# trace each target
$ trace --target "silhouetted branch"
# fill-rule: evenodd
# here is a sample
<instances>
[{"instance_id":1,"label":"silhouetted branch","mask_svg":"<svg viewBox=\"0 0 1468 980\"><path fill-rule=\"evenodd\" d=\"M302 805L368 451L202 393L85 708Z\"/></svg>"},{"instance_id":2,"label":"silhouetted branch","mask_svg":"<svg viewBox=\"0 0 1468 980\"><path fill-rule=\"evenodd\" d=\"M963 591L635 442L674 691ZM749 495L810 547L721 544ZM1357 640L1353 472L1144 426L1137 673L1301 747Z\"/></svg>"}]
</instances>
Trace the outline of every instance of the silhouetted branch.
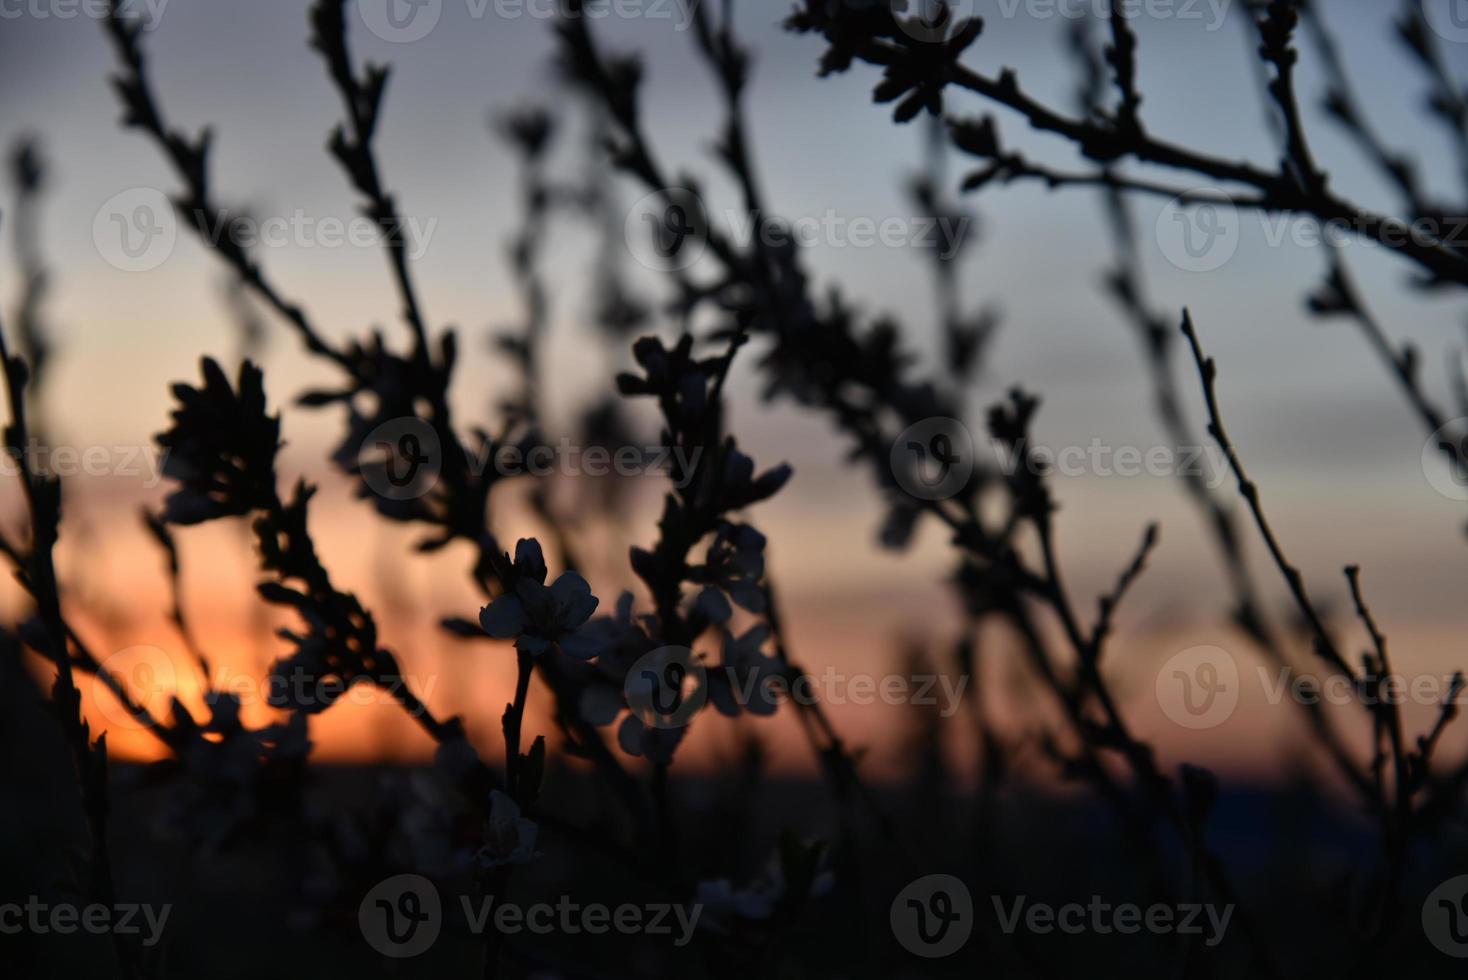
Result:
<instances>
[{"instance_id":1,"label":"silhouetted branch","mask_svg":"<svg viewBox=\"0 0 1468 980\"><path fill-rule=\"evenodd\" d=\"M1351 228L1356 234L1403 254L1438 279L1468 286L1468 259L1437 237L1412 231L1410 221L1369 210L1332 192L1310 157L1293 96L1293 10L1287 0L1272 2L1262 21L1261 55L1276 69L1270 87L1285 112L1291 152L1279 171L1266 170L1248 162L1226 159L1152 136L1140 125L1121 124L1117 120L1076 118L1051 107L1025 91L1012 68L990 76L960 63L958 57L977 35L977 29L956 30L954 40L941 48L916 41L896 23L896 14L878 10L860 14L816 0L806 0L786 22L791 31L822 33L829 45L821 64L821 74L844 71L857 59L884 69L884 78L875 91L879 102L899 101L896 118L903 122L922 108L940 112L942 89L949 85L967 90L1018 113L1035 129L1063 137L1083 156L1102 165L1090 182L1107 184L1106 169L1125 158L1253 190L1253 197L1229 196L1236 203L1266 211L1305 215Z\"/></svg>"},{"instance_id":2,"label":"silhouetted branch","mask_svg":"<svg viewBox=\"0 0 1468 980\"><path fill-rule=\"evenodd\" d=\"M111 907L116 899L108 836L108 756L106 732L92 740L90 728L82 713L82 701L68 648L68 630L63 615L54 558L61 514L61 490L59 478L34 471L30 463L33 440L27 425L26 396L28 370L24 360L11 354L0 323L0 369L3 373L8 412L4 438L6 452L17 464L26 510L30 539L24 548L6 541L3 549L15 564L18 577L36 603L44 651L56 671L50 697L73 760L90 837L89 871L91 896ZM117 932L113 938L124 977L136 976L136 960L129 941Z\"/></svg>"},{"instance_id":3,"label":"silhouetted branch","mask_svg":"<svg viewBox=\"0 0 1468 980\"><path fill-rule=\"evenodd\" d=\"M209 661L188 621L184 611L182 596L183 579L181 572L181 563L176 541L164 520L145 508L141 512L143 524L164 553L167 568L172 600L170 616L187 648L198 663L207 682L211 673Z\"/></svg>"},{"instance_id":4,"label":"silhouetted branch","mask_svg":"<svg viewBox=\"0 0 1468 980\"><path fill-rule=\"evenodd\" d=\"M45 383L54 350L54 340L43 307L51 283L41 249L38 213L39 200L47 184L46 163L38 141L25 138L15 146L10 157L10 175L15 194L12 222L14 250L18 260L20 277L20 297L15 316L17 354L29 367L28 390L31 429L43 443L47 435L47 426L42 424Z\"/></svg>"},{"instance_id":5,"label":"silhouetted branch","mask_svg":"<svg viewBox=\"0 0 1468 980\"><path fill-rule=\"evenodd\" d=\"M1263 511L1257 486L1248 477L1236 450L1224 429L1215 391L1216 367L1211 358L1205 358L1187 310L1183 312L1182 332L1189 340L1202 383L1209 420L1208 431L1224 452L1237 481L1238 491L1245 500L1274 562L1282 574L1300 613L1312 632L1315 653L1343 675L1350 678L1355 676L1349 664L1339 651L1315 605L1309 597L1301 574L1287 559L1278 540Z\"/></svg>"},{"instance_id":6,"label":"silhouetted branch","mask_svg":"<svg viewBox=\"0 0 1468 980\"><path fill-rule=\"evenodd\" d=\"M218 205L210 192L208 166L211 132L207 127L193 140L167 124L156 101L146 69L146 61L140 42L143 26L125 10L126 0L111 0L106 25L123 70L111 80L124 107L123 125L144 130L161 148L184 186L184 195L172 201L182 220L238 274L241 280L294 327L310 352L329 358L348 371L354 370L350 359L323 339L300 306L284 297L237 242L229 210Z\"/></svg>"},{"instance_id":7,"label":"silhouetted branch","mask_svg":"<svg viewBox=\"0 0 1468 980\"><path fill-rule=\"evenodd\" d=\"M1180 826L1181 812L1166 799L1168 780L1157 771L1150 749L1130 736L1098 671L1084 669L1090 655L1086 637L1053 576L1027 568L1020 561L1011 539L1021 525L1033 520L1044 538L1049 536L1049 498L1023 451L1009 480L1011 513L996 532L982 523L972 497L991 477L976 463L973 479L950 500L914 499L899 490L888 457L899 429L887 420L891 413L905 426L931 417L954 416L957 410L936 397L934 387L897 378L900 361L895 324L882 323L872 340L878 352L863 351L863 341L852 336L851 315L837 303L826 311L805 295L806 281L794 250L776 255L756 244L742 253L712 229L707 230L708 251L720 265L725 289L738 285L745 305L739 312L754 334L771 338L774 347L762 366L776 371L774 385L790 390L799 401L826 409L855 441L856 451L909 514L890 540L900 546L917 514L933 513L953 530L954 542L981 572L983 587L996 595L992 611L1022 618L1024 598L1038 599L1061 619L1085 673L1077 691L1059 678L1037 630L1026 623L1021 634L1029 637L1032 660L1063 705L1081 743L1089 753L1096 745L1117 749L1145 787L1148 810ZM565 70L582 84L601 93L618 130L612 161L651 191L667 193L672 189L640 124L635 93L641 72L635 61L600 53L583 18L573 12L560 24ZM1001 405L991 417L991 428L1002 442L1021 447L1035 403L1016 394L1013 409ZM1103 708L1105 722L1094 722L1084 708L1092 698ZM1087 768L1103 786L1110 780L1099 764ZM1128 807L1114 788L1105 795L1127 812ZM771 261L777 276L764 277Z\"/></svg>"},{"instance_id":8,"label":"silhouetted branch","mask_svg":"<svg viewBox=\"0 0 1468 980\"><path fill-rule=\"evenodd\" d=\"M311 10L312 44L327 64L329 74L341 97L347 114L347 126L334 127L327 145L357 191L366 199L365 212L385 232L383 237L403 305L403 315L414 337L414 358L427 363L430 358L429 335L410 272L403 222L393 198L383 186L373 145L373 140L390 69L369 63L360 79L353 68L347 41L345 13L346 0L318 0Z\"/></svg>"},{"instance_id":9,"label":"silhouetted branch","mask_svg":"<svg viewBox=\"0 0 1468 980\"><path fill-rule=\"evenodd\" d=\"M1147 559L1158 541L1158 526L1154 522L1147 525L1142 542L1132 561L1119 576L1114 588L1098 600L1098 615L1087 646L1098 655L1111 628L1113 614L1129 588L1141 574Z\"/></svg>"},{"instance_id":10,"label":"silhouetted branch","mask_svg":"<svg viewBox=\"0 0 1468 980\"><path fill-rule=\"evenodd\" d=\"M1238 454L1223 425L1216 394L1216 364L1204 354L1187 310L1183 311L1182 330L1192 347L1210 420L1209 431L1224 452L1238 481L1239 491L1249 505L1257 527L1292 594L1303 619L1312 627L1317 655L1352 683L1378 728L1389 743L1394 772L1392 801L1383 808L1384 844L1387 854L1387 880L1381 894L1381 905L1376 925L1379 933L1392 921L1405 866L1408 839L1412 829L1413 795L1428 779L1425 770L1431 760L1426 756L1415 756L1407 751L1401 727L1400 707L1386 686L1393 682L1385 638L1368 609L1360 589L1358 567L1349 565L1345 570L1356 609L1372 640L1376 654L1367 657L1364 677L1353 673L1324 624L1323 619L1308 594L1302 575L1287 559L1263 511L1257 488L1247 475ZM1441 715L1433 733L1420 746L1429 754L1446 722Z\"/></svg>"},{"instance_id":11,"label":"silhouetted branch","mask_svg":"<svg viewBox=\"0 0 1468 980\"><path fill-rule=\"evenodd\" d=\"M1423 67L1432 85L1427 102L1431 115L1441 122L1453 143L1458 159L1464 193L1468 196L1468 95L1449 71L1436 38L1436 33L1428 22L1422 0L1403 0L1396 25L1399 37Z\"/></svg>"},{"instance_id":12,"label":"silhouetted branch","mask_svg":"<svg viewBox=\"0 0 1468 980\"><path fill-rule=\"evenodd\" d=\"M1322 13L1315 0L1298 0L1302 23L1311 34L1329 82L1329 87L1323 101L1323 109L1335 119L1382 175L1397 188L1408 213L1420 216L1437 210L1428 205L1413 161L1401 153L1388 147L1366 116L1336 40L1327 27Z\"/></svg>"}]
</instances>

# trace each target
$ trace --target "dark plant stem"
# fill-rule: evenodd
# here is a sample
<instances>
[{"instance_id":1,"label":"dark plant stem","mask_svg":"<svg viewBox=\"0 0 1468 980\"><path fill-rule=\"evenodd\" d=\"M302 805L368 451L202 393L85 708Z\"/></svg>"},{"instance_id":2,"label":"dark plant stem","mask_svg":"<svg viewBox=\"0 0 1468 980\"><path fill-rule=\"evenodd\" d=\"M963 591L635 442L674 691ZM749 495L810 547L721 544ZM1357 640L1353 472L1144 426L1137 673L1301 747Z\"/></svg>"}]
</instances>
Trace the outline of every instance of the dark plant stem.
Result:
<instances>
[{"instance_id":1,"label":"dark plant stem","mask_svg":"<svg viewBox=\"0 0 1468 980\"><path fill-rule=\"evenodd\" d=\"M529 683L534 666L534 655L517 649L517 676L512 704L507 705L504 725L506 746L506 781L510 795L518 802L525 801L537 788L522 785L520 747L522 726L527 703Z\"/></svg>"},{"instance_id":2,"label":"dark plant stem","mask_svg":"<svg viewBox=\"0 0 1468 980\"><path fill-rule=\"evenodd\" d=\"M1237 451L1224 428L1216 394L1216 364L1205 356L1188 312L1183 313L1182 330L1190 344L1198 371L1210 421L1209 431L1224 452L1238 481L1239 491L1249 505L1257 527L1286 582L1300 612L1314 634L1316 654L1352 682L1373 721L1378 743L1385 738L1390 754L1393 787L1390 801L1383 797L1382 812L1386 873L1373 926L1373 937L1381 937L1394 921L1407 859L1407 846L1413 823L1414 795L1431 780L1431 756L1443 729L1457 712L1446 705L1429 735L1419 739L1415 752L1408 749L1403 733L1399 701L1386 690L1392 674L1385 637L1375 622L1360 588L1358 567L1349 565L1345 571L1357 613L1373 643L1374 653L1366 655L1364 675L1358 677L1349 667L1306 590L1302 575L1287 559L1262 508L1257 488L1247 475ZM1460 685L1456 674L1451 688L1454 695ZM1377 771L1379 785L1385 777Z\"/></svg>"},{"instance_id":3,"label":"dark plant stem","mask_svg":"<svg viewBox=\"0 0 1468 980\"><path fill-rule=\"evenodd\" d=\"M56 671L51 693L54 708L72 757L90 837L89 873L91 894L99 902L115 908L116 893L108 839L108 758L106 733L92 740L89 726L82 715L82 700L68 647L69 632L63 616L54 559L60 516L60 483L57 478L35 472L30 466L30 434L27 425L25 386L28 372L24 361L11 355L0 323L0 366L4 379L10 419L4 430L5 442L18 467L28 517L30 540L26 552L6 541L4 550L14 561L26 587L34 599L47 644L46 652ZM113 941L122 975L128 979L138 975L136 956L127 938L114 930Z\"/></svg>"}]
</instances>

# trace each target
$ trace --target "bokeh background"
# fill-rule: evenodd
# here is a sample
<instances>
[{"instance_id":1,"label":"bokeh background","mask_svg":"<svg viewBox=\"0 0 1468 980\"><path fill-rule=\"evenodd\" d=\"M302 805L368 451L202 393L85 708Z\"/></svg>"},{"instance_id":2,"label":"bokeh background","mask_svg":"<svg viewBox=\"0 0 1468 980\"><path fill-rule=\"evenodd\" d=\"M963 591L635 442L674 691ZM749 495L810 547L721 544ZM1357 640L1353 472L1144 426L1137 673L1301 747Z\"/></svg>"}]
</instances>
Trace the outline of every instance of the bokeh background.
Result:
<instances>
[{"instance_id":1,"label":"bokeh background","mask_svg":"<svg viewBox=\"0 0 1468 980\"><path fill-rule=\"evenodd\" d=\"M1136 206L1149 285L1159 306L1190 309L1219 365L1223 409L1286 546L1317 592L1348 613L1342 566L1357 562L1401 673L1442 676L1468 662L1461 640L1468 506L1435 490L1422 461L1425 435L1378 361L1349 322L1311 319L1302 302L1324 272L1326 254L1243 214L1236 254L1217 271L1189 273L1170 262L1155 233L1166 202L1147 199ZM116 269L93 239L97 213L121 191L175 188L154 145L122 127L108 79L113 59L100 23L81 9L12 4L0 20L0 143L39 136L51 177L39 228L53 283L46 311L60 344L45 407L54 442L77 447L144 447L167 420L170 382L196 377L199 356L238 357L239 336L222 266L184 232L166 261L146 273ZM357 56L394 65L377 147L402 213L433 229L415 269L431 324L463 335L454 394L461 419L484 420L512 375L490 350L489 332L520 317L504 254L519 215L513 156L488 128L490 113L540 103L562 112L565 127L553 167L571 177L583 166L581 109L554 80L550 22L529 6L442 0L435 28L413 43L391 43L352 21ZM1134 334L1098 287L1111 248L1098 195L1015 184L966 199L981 236L960 273L965 304L995 303L1005 316L972 404L977 409L1016 383L1045 397L1035 436L1047 446L1163 446ZM950 642L959 619L942 584L951 560L939 528L926 527L911 552L892 554L877 544L880 497L821 420L762 402L748 361L732 378L733 429L757 461L793 463L796 479L759 513L798 657L813 671L887 673L908 644ZM1125 562L1147 520L1161 522L1163 543L1123 611L1108 659L1131 715L1164 756L1267 779L1289 766L1299 714L1269 706L1256 683L1228 723L1201 734L1172 725L1157 708L1153 675L1171 654L1199 643L1225 647L1252 677L1255 657L1228 619L1219 563L1200 521L1171 476L1057 476L1061 552L1076 596L1099 594ZM221 198L267 215L351 219L357 205L323 144L341 109L307 40L304 1L171 0L147 41L160 98L178 125L213 127L215 182ZM387 526L324 463L342 422L335 413L291 410L292 398L331 379L269 315L262 358L273 404L285 408L286 470L324 484L312 525L337 582L360 593L437 711L466 714L475 740L492 747L514 660L492 645L452 643L435 630L439 616L475 614L463 551L413 556L414 533ZM758 54L748 95L752 139L770 203L784 216L913 217L904 186L924 159L921 126L896 127L870 97L871 70L817 80L818 42L782 32L780 3L741 3L737 27ZM163 558L144 536L136 510L160 502L167 488L137 475L71 479L60 563L72 611L133 681L193 697L199 685L168 622ZM1137 19L1147 126L1178 142L1267 163L1274 158L1239 2ZM738 201L712 156L719 100L673 5L646 5L643 15L605 17L601 37L645 55L648 127L669 162L701 176L716 209ZM1413 148L1434 191L1462 196L1450 141L1422 112L1427 87L1390 28L1391 4L1329 0L1321 5L1356 70L1364 107L1389 144ZM250 542L240 527L210 527L181 534L189 611L218 669L258 678L274 650L256 599ZM402 330L382 250L294 243L259 251L268 272L336 338ZM546 381L553 429L609 391L616 364L587 342L596 241L586 228L559 221L549 231L553 306ZM868 310L897 314L930 368L940 355L929 270L920 249L823 243L808 250L809 268ZM1408 265L1359 242L1343 252L1387 330L1422 349L1424 384L1449 405L1448 367L1465 346L1463 306L1451 295L1412 291ZM1067 105L1078 79L1065 47L1067 5L979 3L987 28L969 56L988 71L1012 65L1030 91ZM431 745L394 707L342 705L312 721L323 760L423 760ZM1308 50L1298 74L1315 148L1338 189L1388 211L1394 196L1316 107L1322 87L1318 61ZM624 545L648 539L662 486L651 477L639 483L632 522L591 556L589 577L605 604L629 583ZM833 714L879 773L896 759L902 707L834 705ZM789 715L762 722L776 768L813 771ZM729 730L708 714L678 765L717 769ZM1074 163L1067 147L1000 113L1004 138L1041 160ZM154 747L103 702L92 713L120 753L147 757ZM506 542L536 529L513 488L495 498L497 530ZM1251 534L1248 548L1273 612L1286 609L1282 585ZM1027 694L999 657L988 695L999 710ZM5 234L0 286L8 305L17 294L13 244ZM627 254L626 269L650 295L665 285ZM1468 70L1468 44L1442 39L1452 67ZM1190 365L1181 364L1192 421L1202 413ZM19 498L9 481L0 495L6 521L17 519ZM955 95L948 111L974 114L988 107ZM1455 731L1444 752L1459 757L1468 737ZM1433 709L1408 709L1411 730Z\"/></svg>"}]
</instances>

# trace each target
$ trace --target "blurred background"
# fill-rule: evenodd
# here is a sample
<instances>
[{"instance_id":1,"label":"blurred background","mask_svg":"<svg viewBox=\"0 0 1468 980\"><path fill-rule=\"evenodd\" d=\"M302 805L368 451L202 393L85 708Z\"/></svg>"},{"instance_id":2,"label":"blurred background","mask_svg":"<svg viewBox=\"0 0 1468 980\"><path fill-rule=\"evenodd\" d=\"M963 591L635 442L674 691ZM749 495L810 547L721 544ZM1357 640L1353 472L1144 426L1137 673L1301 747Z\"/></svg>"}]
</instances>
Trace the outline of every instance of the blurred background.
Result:
<instances>
[{"instance_id":1,"label":"blurred background","mask_svg":"<svg viewBox=\"0 0 1468 980\"><path fill-rule=\"evenodd\" d=\"M311 526L339 585L359 593L436 712L468 716L472 740L491 748L514 668L507 647L449 642L433 626L441 616L478 613L459 546L426 558L410 552L417 533L383 523L324 462L341 428L337 413L291 410L294 397L331 380L270 313L230 299L226 270L186 232L146 271L124 269L96 231L119 197L177 190L154 145L120 126L104 29L83 7L15 5L0 19L0 144L38 137L48 167L38 235L52 278L46 314L58 343L45 408L51 442L132 460L166 424L170 382L196 379L200 355L239 359L242 315L264 325L252 354L264 363L271 404L284 410L285 470L323 484ZM1325 272L1326 254L1277 220L1239 213L1231 258L1207 273L1179 268L1163 199L1137 205L1144 268L1157 306L1190 310L1219 366L1223 411L1286 546L1318 595L1349 611L1341 566L1357 563L1402 674L1443 677L1462 665L1465 502L1443 493L1419 424L1361 337L1347 322L1313 320L1303 302ZM573 178L584 165L585 118L554 79L549 5L430 0L431 30L409 41L370 27L374 6L350 4L356 56L393 65L377 148L400 211L424 231L415 270L432 326L457 328L462 353L453 389L459 419L486 421L512 375L490 346L490 332L522 316L505 252L520 214L514 158L487 123L493 113L543 103L563 117L552 169ZM1164 757L1267 780L1287 770L1301 717L1270 706L1247 641L1230 626L1218 558L1174 475L1057 475L1059 544L1073 593L1087 603L1113 581L1149 519L1161 522L1161 547L1123 610L1107 661L1137 729ZM965 198L978 238L959 275L965 305L995 304L1004 314L973 409L1019 384L1045 398L1035 437L1047 447L1164 447L1134 334L1099 288L1111 249L1099 196L1017 183ZM883 674L908 647L947 640L959 619L942 581L952 568L940 528L925 526L914 549L895 555L878 545L879 495L821 418L762 402L749 360L731 378L732 430L761 464L790 461L795 479L759 512L795 651L811 671ZM212 127L218 195L258 216L348 222L357 204L323 145L341 109L307 40L306 3L167 2L146 42L160 98L180 127ZM818 41L782 32L780 4L744 3L735 10L740 33L757 54L748 100L754 151L771 206L788 218L913 218L906 185L924 161L925 129L891 124L888 108L871 105L872 70L817 80ZM152 469L70 478L60 560L75 615L118 670L154 697L197 697L198 681L170 624L164 562L136 516L167 493ZM1274 156L1240 3L1216 2L1136 20L1148 128L1177 142L1270 166ZM739 197L711 159L719 98L674 4L650 4L600 23L604 42L645 55L648 129L671 165L700 176L711 208L735 208ZM1451 195L1459 181L1449 139L1422 114L1426 86L1390 29L1390 6L1362 0L1320 4L1356 71L1363 106L1388 143L1414 149L1430 188ZM275 652L246 533L223 522L180 534L189 611L218 672L258 679ZM259 248L261 264L334 338L403 331L380 246L325 243L308 231ZM598 239L583 226L564 220L549 226L551 436L608 393L622 361L587 342ZM929 265L920 249L827 238L807 250L809 268L867 310L896 314L931 367L941 355ZM1342 251L1392 338L1420 346L1425 386L1449 405L1448 365L1463 356L1465 316L1453 296L1411 290L1412 268L1359 241ZM987 28L968 58L990 73L1009 65L1040 98L1069 106L1078 80L1066 50L1067 6L981 2ZM1156 671L1174 653L1202 643L1228 649L1246 674L1239 711L1215 730L1197 732L1168 722L1153 691ZM342 705L313 719L311 735L322 761L423 761L432 745L393 705ZM1339 190L1366 204L1393 211L1393 194L1316 107L1322 88L1318 60L1306 54L1298 74L1315 148ZM588 552L588 577L606 607L629 582L624 548L650 540L663 483L652 475L635 482L631 520ZM880 776L898 763L902 706L833 704L832 715ZM810 752L784 713L758 724L774 769L812 774ZM733 724L706 712L679 761L680 771L717 770ZM147 759L157 748L102 696L88 709L118 755ZM1000 114L1004 139L1040 160L1074 164L1068 147ZM506 543L537 528L513 486L494 497L496 531ZM1247 547L1272 612L1282 613L1286 596L1251 529ZM618 260L646 295L665 296L666 283L630 250ZM13 241L6 227L0 283L9 310L18 286ZM1001 658L994 684L999 712L1024 689ZM1201 406L1190 365L1180 364L1189 415L1201 430ZM1468 43L1443 39L1452 67L1468 70ZM954 93L947 110L960 116L990 109ZM1468 735L1450 730L1443 755L1461 758ZM19 497L5 482L4 520L17 520ZM1406 720L1417 731L1435 709L1414 704ZM945 750L961 761L974 750L958 737ZM1208 478L1227 484L1214 452Z\"/></svg>"}]
</instances>

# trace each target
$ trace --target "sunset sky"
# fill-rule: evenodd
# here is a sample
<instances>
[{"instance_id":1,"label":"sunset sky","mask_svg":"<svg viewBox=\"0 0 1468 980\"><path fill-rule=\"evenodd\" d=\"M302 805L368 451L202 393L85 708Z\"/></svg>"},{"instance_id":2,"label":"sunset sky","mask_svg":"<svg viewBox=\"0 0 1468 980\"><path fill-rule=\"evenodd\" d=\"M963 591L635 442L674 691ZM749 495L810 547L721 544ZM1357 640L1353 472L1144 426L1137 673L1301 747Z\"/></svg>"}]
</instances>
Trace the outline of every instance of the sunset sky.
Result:
<instances>
[{"instance_id":1,"label":"sunset sky","mask_svg":"<svg viewBox=\"0 0 1468 980\"><path fill-rule=\"evenodd\" d=\"M1349 612L1341 566L1356 563L1402 673L1428 676L1468 665L1463 626L1468 504L1435 491L1422 462L1425 433L1350 322L1313 320L1302 309L1326 256L1276 220L1242 214L1237 253L1218 271L1188 272L1168 261L1163 201L1145 200L1136 209L1150 288L1161 306L1190 311L1219 367L1222 408L1282 540L1318 596ZM95 19L7 15L0 23L0 145L37 134L50 167L40 242L54 276L48 310L60 344L45 410L58 443L130 456L166 424L170 381L195 378L200 355L236 356L222 266L185 233L156 269L117 269L94 238L99 213L120 193L177 189L155 146L119 126L109 46ZM540 102L563 111L568 129L553 166L569 179L580 165L581 118L552 79L550 24L524 6L444 0L436 27L413 43L388 43L355 20L351 37L358 57L393 63L377 149L402 211L426 230L416 272L432 325L459 329L464 351L453 392L461 419L484 420L510 376L484 338L519 315L503 252L519 214L513 157L486 127L489 112ZM969 198L982 239L962 270L965 303L995 302L1005 314L972 414L1016 383L1045 397L1035 436L1045 446L1161 446L1135 336L1097 287L1110 247L1096 195L1015 184ZM759 401L751 356L731 380L733 432L763 466L789 460L796 479L751 517L766 534L800 660L815 670L886 673L910 637L948 643L957 619L943 584L950 554L936 526L904 555L878 548L879 498L822 419ZM214 180L221 197L260 214L350 220L356 201L322 145L341 108L307 39L304 2L173 1L145 41L162 104L179 125L214 127ZM1252 671L1253 653L1225 623L1226 594L1210 541L1172 476L1058 475L1060 545L1071 588L1086 609L1125 563L1148 520L1161 521L1163 543L1122 614L1108 659L1141 729L1166 755L1255 772L1279 771L1278 741L1298 723L1255 688L1225 727L1193 733L1167 722L1151 692L1158 665L1196 643L1224 646ZM324 482L312 523L333 576L379 610L386 638L416 677L432 678L431 705L472 717L471 734L489 744L514 665L506 646L450 642L432 628L441 615L475 615L466 550L416 557L413 534L386 526L321 463L341 428L339 414L291 408L295 395L332 379L273 318L263 361L272 405L284 409L285 471ZM922 128L898 128L871 98L872 70L817 80L818 41L780 31L783 4L741 3L738 26L758 55L748 96L752 139L769 200L784 216L880 220L912 216L901 186L922 160ZM125 674L145 662L197 690L167 619L163 559L147 542L135 512L168 491L147 473L71 479L61 565L77 618ZM1145 121L1157 135L1269 166L1274 159L1238 3L1137 22ZM664 159L703 177L716 213L739 200L708 152L719 126L719 99L679 20L650 15L601 21L603 39L647 54L646 117ZM1371 80L1358 94L1386 142L1415 148L1436 192L1462 197L1449 140L1420 112L1426 85L1389 32L1390 3L1324 2L1342 46ZM405 338L381 249L298 240L260 250L264 267L338 339L374 328ZM219 668L258 677L275 643L260 634L250 547L241 526L182 531L189 610ZM592 239L564 221L551 230L553 328L547 357L553 422L563 422L609 389L612 364L586 339ZM809 268L869 310L897 314L931 369L937 356L931 284L919 250L828 241L807 251ZM1391 336L1420 346L1427 389L1451 406L1447 366L1465 347L1463 310L1448 297L1406 289L1410 266L1359 242L1342 251ZM999 1L978 4L988 26L967 57L988 73L1012 65L1028 89L1067 106L1076 81L1064 47L1067 19ZM312 723L325 758L423 758L429 745L393 708L342 706ZM1397 201L1337 130L1312 110L1310 135L1338 190L1385 211ZM638 486L637 522L591 559L588 577L606 609L630 582L620 548L651 539L660 486L650 476ZM835 705L832 715L881 760L905 709ZM1069 148L999 113L1002 138L1036 157L1075 167ZM768 722L776 763L797 769L811 764L788 715ZM1246 542L1274 611L1285 611L1284 588L1252 531ZM496 502L504 541L536 530L512 490ZM727 749L729 725L709 714L694 737L705 765ZM988 696L1004 711L1017 692L1001 649ZM17 280L7 225L0 274L8 326ZM1307 46L1298 84L1313 109L1321 91L1319 64ZM148 739L102 709L122 751L148 752ZM1201 402L1190 365L1182 364L1190 415L1200 432ZM1468 72L1468 43L1443 42L1454 67ZM974 115L991 107L955 95L947 111ZM0 496L8 522L19 517L13 479ZM627 260L650 292L660 281ZM1343 615L1354 648L1366 640Z\"/></svg>"}]
</instances>

